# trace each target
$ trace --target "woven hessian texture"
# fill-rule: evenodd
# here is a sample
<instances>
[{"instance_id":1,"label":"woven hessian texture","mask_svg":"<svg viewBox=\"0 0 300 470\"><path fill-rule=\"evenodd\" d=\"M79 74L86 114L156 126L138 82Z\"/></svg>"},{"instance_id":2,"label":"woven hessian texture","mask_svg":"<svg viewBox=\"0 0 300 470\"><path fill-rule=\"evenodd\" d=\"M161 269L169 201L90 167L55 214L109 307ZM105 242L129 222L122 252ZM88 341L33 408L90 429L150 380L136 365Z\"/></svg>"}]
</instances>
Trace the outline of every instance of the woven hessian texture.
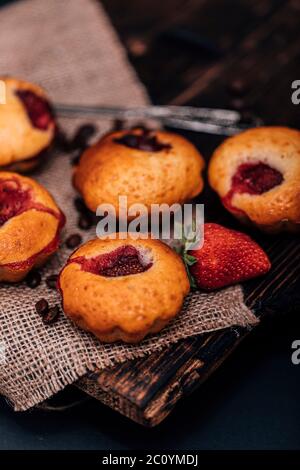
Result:
<instances>
[{"instance_id":1,"label":"woven hessian texture","mask_svg":"<svg viewBox=\"0 0 300 470\"><path fill-rule=\"evenodd\" d=\"M256 318L244 304L241 288L237 286L214 294L197 293L189 296L179 317L159 334L151 337L138 345L103 345L91 335L80 330L62 315L58 322L45 327L33 306L37 300L44 296L52 305L60 301L58 293L47 288L45 284L45 277L58 271L71 252L63 247L42 270L43 282L37 289L31 289L23 283L15 286L2 286L0 292L0 392L13 403L15 410L25 410L46 399L84 375L89 370L111 366L115 363L154 352L182 338L235 325L248 326L256 322ZM127 62L125 54L105 14L97 2L89 0L50 0L44 3L37 0L26 0L1 10L0 73L19 76L39 83L47 89L52 99L58 102L94 104L139 105L148 103L145 91ZM71 184L71 172L70 157L63 154L53 154L51 160L33 176L49 189L67 216L67 224L62 238L79 231L77 225L78 215L73 207L74 191ZM81 121L63 120L60 124L71 134ZM111 123L100 121L98 136L110 128ZM95 228L82 233L84 241L95 236Z\"/></svg>"}]
</instances>

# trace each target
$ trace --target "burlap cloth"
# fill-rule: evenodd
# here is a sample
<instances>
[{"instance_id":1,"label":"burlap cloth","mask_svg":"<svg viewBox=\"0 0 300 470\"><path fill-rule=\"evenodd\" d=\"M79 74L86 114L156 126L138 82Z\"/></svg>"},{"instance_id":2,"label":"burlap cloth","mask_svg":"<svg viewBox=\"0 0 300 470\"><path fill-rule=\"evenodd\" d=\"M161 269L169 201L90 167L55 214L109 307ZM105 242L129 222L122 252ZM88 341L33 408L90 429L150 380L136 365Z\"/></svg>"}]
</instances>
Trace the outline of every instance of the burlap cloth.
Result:
<instances>
[{"instance_id":1,"label":"burlap cloth","mask_svg":"<svg viewBox=\"0 0 300 470\"><path fill-rule=\"evenodd\" d=\"M57 272L71 252L63 247L43 269L43 284L34 290L23 284L15 286L2 286L0 293L0 392L12 402L16 410L25 410L48 398L95 367L102 368L111 366L115 363L150 353L186 337L235 325L248 326L256 322L256 318L244 304L241 288L237 286L212 294L195 293L189 296L179 317L159 334L150 337L140 344L131 346L122 344L106 345L102 344L89 334L81 331L62 315L59 321L51 326L45 326L34 310L35 302L43 296L52 304L59 302L59 295L46 287L44 279L48 275ZM106 16L98 2L90 0L47 0L25 0L1 10L0 73L16 75L39 83L46 88L54 100L67 103L96 103L126 105L139 105L147 103L147 95L127 61L125 54ZM55 154L46 167L34 176L50 190L67 216L67 224L63 236L77 232L77 214L73 207L74 191L70 183L71 169L68 155ZM78 125L78 121L62 120L61 125L70 132ZM112 123L100 121L98 126L101 134L110 127ZM95 228L87 232L81 232L84 240L95 237Z\"/></svg>"}]
</instances>

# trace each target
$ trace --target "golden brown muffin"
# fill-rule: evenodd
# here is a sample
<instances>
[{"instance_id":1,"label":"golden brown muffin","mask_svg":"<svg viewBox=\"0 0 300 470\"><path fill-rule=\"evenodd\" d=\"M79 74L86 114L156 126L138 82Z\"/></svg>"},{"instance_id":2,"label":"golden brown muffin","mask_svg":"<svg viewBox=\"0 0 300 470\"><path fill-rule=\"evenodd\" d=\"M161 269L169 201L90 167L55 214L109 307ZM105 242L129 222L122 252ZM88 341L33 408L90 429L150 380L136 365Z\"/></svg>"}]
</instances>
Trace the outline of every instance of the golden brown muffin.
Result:
<instances>
[{"instance_id":1,"label":"golden brown muffin","mask_svg":"<svg viewBox=\"0 0 300 470\"><path fill-rule=\"evenodd\" d=\"M105 203L111 204L119 216L119 196L127 196L128 207L136 203L141 203L145 205L149 212L151 204L165 204L183 203L199 194L204 186L201 172L204 167L204 160L195 147L181 136L167 132L159 131L150 131L138 128L133 130L125 130L111 133L105 136L97 143L84 152L74 173L74 185L82 195L86 204L90 210L95 211L100 204Z\"/></svg>"},{"instance_id":2,"label":"golden brown muffin","mask_svg":"<svg viewBox=\"0 0 300 470\"><path fill-rule=\"evenodd\" d=\"M225 140L216 150L211 159L208 172L210 185L219 195L224 206L235 216L243 222L255 224L259 228L267 232L290 231L297 231L300 227L300 131L282 127L262 127L245 131L240 134Z\"/></svg>"},{"instance_id":3,"label":"golden brown muffin","mask_svg":"<svg viewBox=\"0 0 300 470\"><path fill-rule=\"evenodd\" d=\"M180 257L170 248L158 240L153 240L110 239L106 238L89 241L74 252L61 272L59 278L59 285L65 314L73 320L80 327L91 332L103 342L112 342L120 340L130 343L140 342L147 334L160 331L180 311L184 298L189 291L189 282L185 267Z\"/></svg>"},{"instance_id":4,"label":"golden brown muffin","mask_svg":"<svg viewBox=\"0 0 300 470\"><path fill-rule=\"evenodd\" d=\"M54 139L56 126L48 98L43 89L38 86L18 79L1 77L0 78L6 84L6 104L0 104L0 140L1 144L0 153L0 167L6 170L17 171L28 171L34 168L41 160L44 154Z\"/></svg>"},{"instance_id":5,"label":"golden brown muffin","mask_svg":"<svg viewBox=\"0 0 300 470\"><path fill-rule=\"evenodd\" d=\"M32 268L40 266L57 250L59 242L59 233L65 222L64 216L46 189L32 179L9 172L0 172L0 281L17 282L23 279Z\"/></svg>"}]
</instances>

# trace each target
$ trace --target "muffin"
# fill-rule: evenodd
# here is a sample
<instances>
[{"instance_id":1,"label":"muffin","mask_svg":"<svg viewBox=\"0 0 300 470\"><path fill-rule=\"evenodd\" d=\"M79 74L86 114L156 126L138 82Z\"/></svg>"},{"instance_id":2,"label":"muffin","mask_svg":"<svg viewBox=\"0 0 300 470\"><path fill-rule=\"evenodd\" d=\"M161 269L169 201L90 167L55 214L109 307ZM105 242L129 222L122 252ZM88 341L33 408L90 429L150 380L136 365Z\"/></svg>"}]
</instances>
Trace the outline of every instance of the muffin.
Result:
<instances>
[{"instance_id":1,"label":"muffin","mask_svg":"<svg viewBox=\"0 0 300 470\"><path fill-rule=\"evenodd\" d=\"M290 231L298 231L300 227L300 131L283 127L262 127L248 130L226 140L216 149L210 161L208 170L210 186L218 193L225 208L242 222L250 223L267 232Z\"/></svg>"},{"instance_id":2,"label":"muffin","mask_svg":"<svg viewBox=\"0 0 300 470\"><path fill-rule=\"evenodd\" d=\"M130 343L140 342L146 335L160 331L165 325L179 313L185 297L189 291L189 280L182 260L172 249L160 241L151 239L135 240L120 237L116 239L106 238L92 240L83 245L72 254L67 263L60 273L58 283L62 298L63 309L66 315L80 327L92 333L103 342L112 342L120 340Z\"/></svg>"},{"instance_id":3,"label":"muffin","mask_svg":"<svg viewBox=\"0 0 300 470\"><path fill-rule=\"evenodd\" d=\"M65 222L64 216L47 190L32 179L10 172L0 172L0 281L13 282L21 281L32 268L40 266L58 249L59 241L59 234Z\"/></svg>"},{"instance_id":4,"label":"muffin","mask_svg":"<svg viewBox=\"0 0 300 470\"><path fill-rule=\"evenodd\" d=\"M100 204L109 204L115 209L117 217L125 207L119 199L120 196L126 196L128 208L134 204L143 204L149 212L152 204L166 204L171 205L175 203L182 204L198 195L202 191L203 183L201 172L204 167L204 160L195 147L181 136L167 132L146 130L141 128L113 132L105 136L97 143L83 153L78 166L74 169L74 185L81 194L87 206L91 211L95 211Z\"/></svg>"},{"instance_id":5,"label":"muffin","mask_svg":"<svg viewBox=\"0 0 300 470\"><path fill-rule=\"evenodd\" d=\"M0 79L5 83L6 93L6 104L0 105L0 139L1 143L0 154L0 167L6 170L26 172L32 170L44 157L47 150L53 141L55 134L56 127L54 118L48 98L44 90L37 85L14 78L2 78Z\"/></svg>"}]
</instances>

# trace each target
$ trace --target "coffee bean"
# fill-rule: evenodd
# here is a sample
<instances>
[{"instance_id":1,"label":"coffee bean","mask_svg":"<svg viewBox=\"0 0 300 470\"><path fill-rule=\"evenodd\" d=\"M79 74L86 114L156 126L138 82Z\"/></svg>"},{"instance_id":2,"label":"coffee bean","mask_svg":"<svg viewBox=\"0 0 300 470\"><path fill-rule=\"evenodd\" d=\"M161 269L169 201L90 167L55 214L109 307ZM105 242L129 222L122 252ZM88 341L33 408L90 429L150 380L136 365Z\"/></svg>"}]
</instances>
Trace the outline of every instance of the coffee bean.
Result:
<instances>
[{"instance_id":1,"label":"coffee bean","mask_svg":"<svg viewBox=\"0 0 300 470\"><path fill-rule=\"evenodd\" d=\"M80 126L75 135L72 141L72 145L73 149L81 149L85 148L88 144L89 139L96 133L97 129L94 124L85 124L81 126Z\"/></svg>"},{"instance_id":2,"label":"coffee bean","mask_svg":"<svg viewBox=\"0 0 300 470\"><path fill-rule=\"evenodd\" d=\"M73 166L77 166L79 163L82 153L81 151L71 159L71 165Z\"/></svg>"},{"instance_id":3,"label":"coffee bean","mask_svg":"<svg viewBox=\"0 0 300 470\"><path fill-rule=\"evenodd\" d=\"M123 129L125 124L123 120L119 119L115 119L113 123L113 127L112 130L114 131L118 131Z\"/></svg>"},{"instance_id":4,"label":"coffee bean","mask_svg":"<svg viewBox=\"0 0 300 470\"><path fill-rule=\"evenodd\" d=\"M80 234L73 234L69 236L66 241L66 246L71 249L75 248L82 243L82 238Z\"/></svg>"},{"instance_id":5,"label":"coffee bean","mask_svg":"<svg viewBox=\"0 0 300 470\"><path fill-rule=\"evenodd\" d=\"M46 314L42 316L42 320L44 324L51 324L57 321L59 317L60 313L60 309L58 305L55 306L50 308Z\"/></svg>"},{"instance_id":6,"label":"coffee bean","mask_svg":"<svg viewBox=\"0 0 300 470\"><path fill-rule=\"evenodd\" d=\"M46 299L43 298L36 302L35 307L36 311L39 315L43 316L48 312L49 308L49 307L48 303Z\"/></svg>"},{"instance_id":7,"label":"coffee bean","mask_svg":"<svg viewBox=\"0 0 300 470\"><path fill-rule=\"evenodd\" d=\"M85 204L82 198L78 197L77 196L74 200L74 205L76 209L80 214L83 213L87 213L88 211L88 209Z\"/></svg>"},{"instance_id":8,"label":"coffee bean","mask_svg":"<svg viewBox=\"0 0 300 470\"><path fill-rule=\"evenodd\" d=\"M57 279L58 281L58 275L56 274L52 274L54 275L51 275L46 278L46 282L47 286L51 289L56 289Z\"/></svg>"},{"instance_id":9,"label":"coffee bean","mask_svg":"<svg viewBox=\"0 0 300 470\"><path fill-rule=\"evenodd\" d=\"M37 271L30 271L26 277L25 281L28 287L32 288L32 289L37 287L41 282L41 276L39 272Z\"/></svg>"},{"instance_id":10,"label":"coffee bean","mask_svg":"<svg viewBox=\"0 0 300 470\"><path fill-rule=\"evenodd\" d=\"M69 152L71 149L72 148L71 143L64 131L61 130L63 129L57 129L55 137L55 144L56 148L64 152Z\"/></svg>"},{"instance_id":11,"label":"coffee bean","mask_svg":"<svg viewBox=\"0 0 300 470\"><path fill-rule=\"evenodd\" d=\"M90 229L93 224L93 221L92 216L87 213L85 214L81 214L80 219L79 217L78 225L82 230L86 230Z\"/></svg>"}]
</instances>

